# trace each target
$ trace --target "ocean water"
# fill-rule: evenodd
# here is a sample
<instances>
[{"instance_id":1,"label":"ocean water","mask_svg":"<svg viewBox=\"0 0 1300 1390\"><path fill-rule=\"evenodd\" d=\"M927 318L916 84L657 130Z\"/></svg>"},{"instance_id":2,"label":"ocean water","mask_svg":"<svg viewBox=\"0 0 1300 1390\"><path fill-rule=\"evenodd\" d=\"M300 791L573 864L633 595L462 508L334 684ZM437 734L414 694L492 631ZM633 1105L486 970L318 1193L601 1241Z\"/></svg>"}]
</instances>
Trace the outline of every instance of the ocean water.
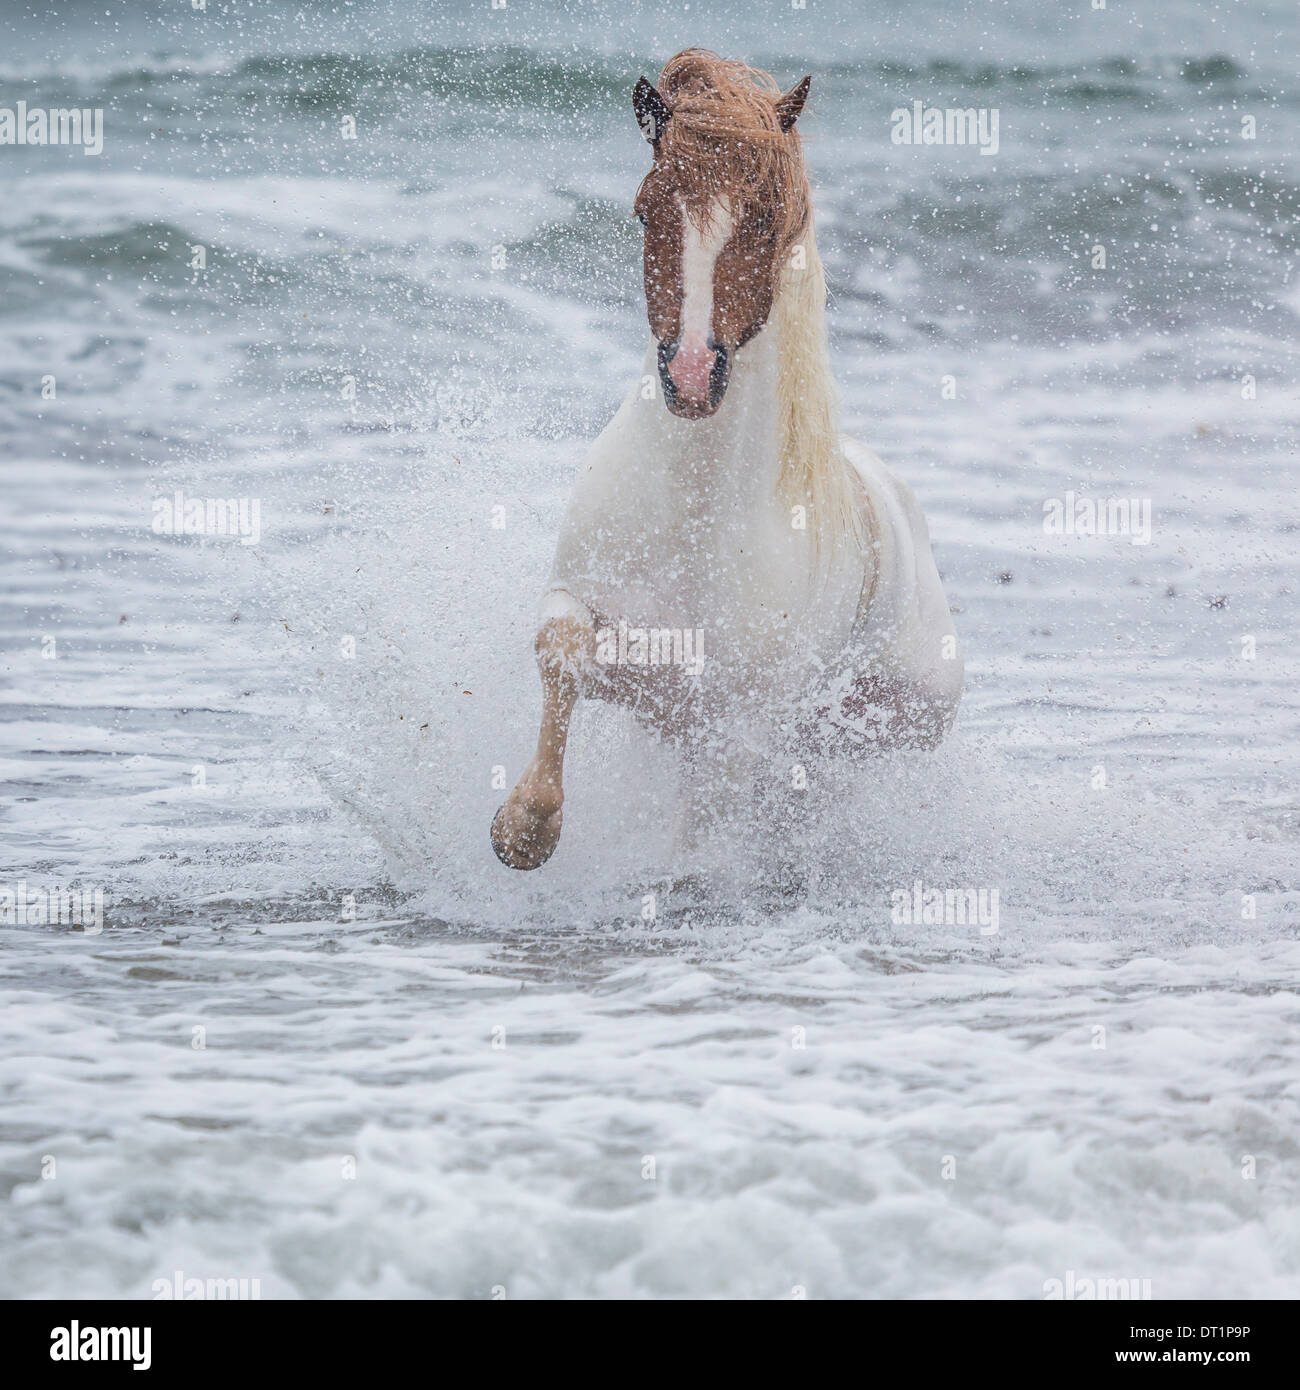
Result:
<instances>
[{"instance_id":1,"label":"ocean water","mask_svg":"<svg viewBox=\"0 0 1300 1390\"><path fill-rule=\"evenodd\" d=\"M1283 1297L1300 1293L1300 903L1296 504L1300 21L1290 0L1106 7L920 0L880 16L846 0L468 5L7 3L0 106L102 108L104 150L0 146L1 887L102 892L103 927L0 925L0 1296L151 1296L155 1279L257 1278L262 1297L1042 1297L1050 1279L1149 1279L1154 1297ZM925 509L968 664L956 734L938 752L817 772L797 826L738 819L721 830L706 877L684 876L670 849L673 759L610 709L583 706L574 727L562 847L539 874L512 875L492 857L486 827L536 736L531 626L562 508L581 455L637 373L645 335L631 197L648 157L630 114L630 85L690 42L815 81L805 128L846 425L913 485ZM892 143L890 113L915 103L998 111L999 152ZM155 534L155 501L176 493L257 502L257 540ZM896 919L918 884L997 896L997 928ZM1150 534L1052 534L1044 507L1076 498L1125 500Z\"/></svg>"}]
</instances>

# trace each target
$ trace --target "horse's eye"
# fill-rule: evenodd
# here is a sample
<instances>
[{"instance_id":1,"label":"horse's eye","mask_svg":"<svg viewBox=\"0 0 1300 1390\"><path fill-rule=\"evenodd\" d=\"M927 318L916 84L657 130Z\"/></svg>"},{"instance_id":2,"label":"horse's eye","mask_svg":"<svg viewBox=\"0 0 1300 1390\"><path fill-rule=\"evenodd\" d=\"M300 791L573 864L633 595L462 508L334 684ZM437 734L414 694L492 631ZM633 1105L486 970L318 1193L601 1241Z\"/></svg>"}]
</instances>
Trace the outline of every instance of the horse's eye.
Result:
<instances>
[{"instance_id":1,"label":"horse's eye","mask_svg":"<svg viewBox=\"0 0 1300 1390\"><path fill-rule=\"evenodd\" d=\"M648 220L645 214L638 211L635 215L642 226L648 228Z\"/></svg>"}]
</instances>

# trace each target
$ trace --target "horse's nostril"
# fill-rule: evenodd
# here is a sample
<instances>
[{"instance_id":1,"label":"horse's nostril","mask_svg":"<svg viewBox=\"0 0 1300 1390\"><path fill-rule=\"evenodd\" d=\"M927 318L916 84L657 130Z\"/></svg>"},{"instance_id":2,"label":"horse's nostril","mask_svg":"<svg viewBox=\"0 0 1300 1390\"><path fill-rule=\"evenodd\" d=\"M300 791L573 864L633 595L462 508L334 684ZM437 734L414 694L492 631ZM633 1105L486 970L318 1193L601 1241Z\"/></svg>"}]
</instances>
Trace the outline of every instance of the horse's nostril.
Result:
<instances>
[{"instance_id":1,"label":"horse's nostril","mask_svg":"<svg viewBox=\"0 0 1300 1390\"><path fill-rule=\"evenodd\" d=\"M710 374L709 397L711 403L715 408L720 402L728 385L730 356L727 348L721 344L715 344L716 351L715 358Z\"/></svg>"}]
</instances>

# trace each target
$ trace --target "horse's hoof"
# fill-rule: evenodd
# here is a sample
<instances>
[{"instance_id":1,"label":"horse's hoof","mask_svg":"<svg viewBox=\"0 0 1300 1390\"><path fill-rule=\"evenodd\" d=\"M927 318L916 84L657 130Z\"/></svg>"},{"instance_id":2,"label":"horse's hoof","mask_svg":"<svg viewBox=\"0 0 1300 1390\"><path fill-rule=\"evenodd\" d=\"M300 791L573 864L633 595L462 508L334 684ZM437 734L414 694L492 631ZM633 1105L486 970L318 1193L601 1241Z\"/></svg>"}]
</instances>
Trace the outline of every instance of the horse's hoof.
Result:
<instances>
[{"instance_id":1,"label":"horse's hoof","mask_svg":"<svg viewBox=\"0 0 1300 1390\"><path fill-rule=\"evenodd\" d=\"M518 801L508 801L499 808L492 822L490 833L492 847L498 859L506 866L519 870L532 870L540 867L550 858L559 842L562 822L562 811L556 811L547 816L530 816ZM513 833L507 842L502 819L508 811L518 812Z\"/></svg>"}]
</instances>

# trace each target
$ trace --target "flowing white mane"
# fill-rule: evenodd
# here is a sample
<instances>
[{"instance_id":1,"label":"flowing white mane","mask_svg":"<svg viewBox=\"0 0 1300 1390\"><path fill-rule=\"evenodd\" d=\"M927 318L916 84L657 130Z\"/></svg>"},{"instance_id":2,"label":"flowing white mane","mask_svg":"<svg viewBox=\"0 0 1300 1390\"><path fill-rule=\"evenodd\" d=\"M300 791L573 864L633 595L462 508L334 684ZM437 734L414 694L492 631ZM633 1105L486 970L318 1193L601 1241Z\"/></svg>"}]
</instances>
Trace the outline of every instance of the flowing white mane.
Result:
<instances>
[{"instance_id":1,"label":"flowing white mane","mask_svg":"<svg viewBox=\"0 0 1300 1390\"><path fill-rule=\"evenodd\" d=\"M830 365L825 311L826 286L811 214L802 238L786 262L772 309L779 347L778 405L781 463L778 487L788 505L808 508L808 525L819 553L832 553L841 542L860 537L860 522L848 469L840 447L838 396Z\"/></svg>"}]
</instances>

